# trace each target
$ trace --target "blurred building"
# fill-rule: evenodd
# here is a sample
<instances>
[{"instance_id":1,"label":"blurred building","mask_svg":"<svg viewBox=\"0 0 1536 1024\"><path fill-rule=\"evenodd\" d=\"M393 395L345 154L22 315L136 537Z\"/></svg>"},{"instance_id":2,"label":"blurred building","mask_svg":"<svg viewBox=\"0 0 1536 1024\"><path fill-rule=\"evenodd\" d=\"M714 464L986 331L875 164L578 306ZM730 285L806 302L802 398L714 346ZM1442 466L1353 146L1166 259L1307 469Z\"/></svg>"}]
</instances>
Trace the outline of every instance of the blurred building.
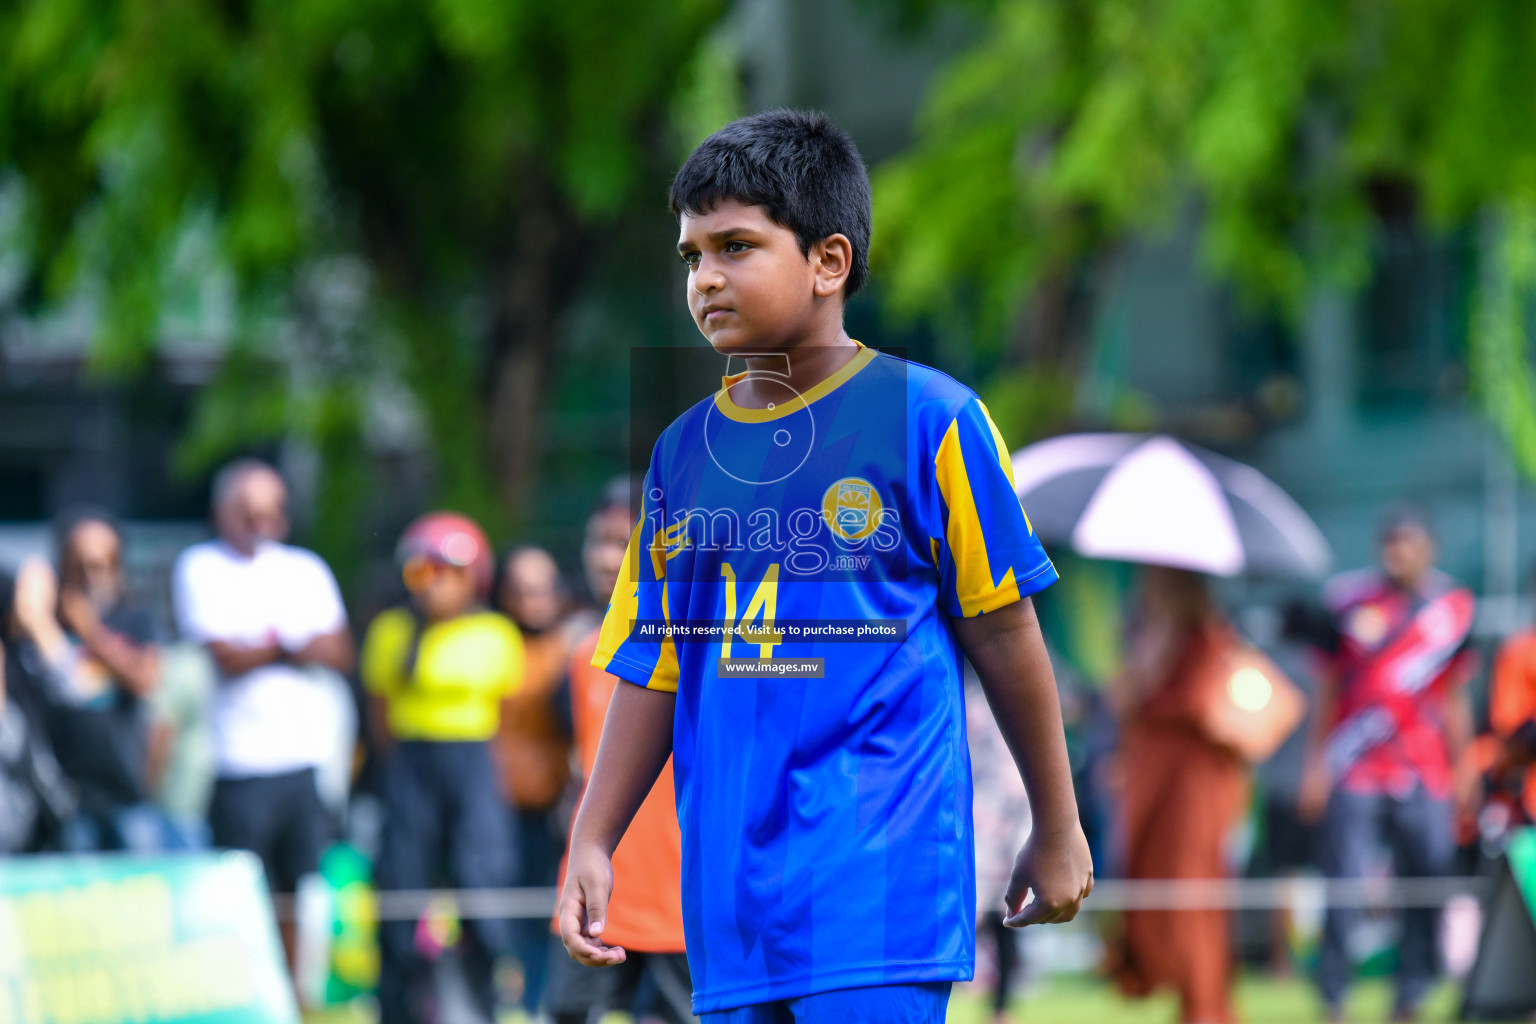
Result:
<instances>
[{"instance_id":1,"label":"blurred building","mask_svg":"<svg viewBox=\"0 0 1536 1024\"><path fill-rule=\"evenodd\" d=\"M1518 592L1536 552L1536 504L1466 391L1466 316L1475 279L1476 235L1435 236L1417 225L1410 199L1384 191L1377 203L1380 229L1369 280L1358 293L1318 292L1297 324L1256 317L1204 271L1196 248L1200 211L1192 208L1164 235L1134 240L1085 274L1074 301L1087 339L1079 413L1084 423L1104 422L1129 402L1148 424L1254 463L1297 497L1328 535L1342 569L1371 560L1377 516L1390 501L1408 499L1427 506L1439 521L1445 568L1489 596L1503 600ZM187 430L194 391L209 381L231 335L228 290L216 274L189 274L174 304L159 362L131 384L104 384L83 366L92 313L86 298L42 323L22 316L0 251L0 521L44 519L76 500L102 501L131 519L176 520L196 528L205 515L206 478L175 473L175 445ZM902 18L923 5L878 5L849 0L738 0L718 32L739 63L744 107L811 106L825 109L850 130L873 165L901 150L932 74L972 38L976 28L957 12L926 18L917 31ZM549 391L543 482L527 537L570 557L585 510L601 480L626 465L626 353L631 346L699 344L663 243L655 267L627 267L587 282L572 307ZM389 483L360 526L387 562L389 541L432 489L420 422L385 374L371 407L368 441ZM881 318L878 277L850 309L850 329L861 338L907 347L912 356L978 384L989 366L919 330L897 330ZM291 477L299 525L315 490L305 482L313 459L297 441L273 447ZM355 303L346 267L337 267L318 291ZM1499 630L1514 612L1508 600L1485 602L1484 631ZM0 187L0 244L5 236L5 190ZM303 371L302 344L289 357ZM194 236L187 265L199 266Z\"/></svg>"},{"instance_id":2,"label":"blurred building","mask_svg":"<svg viewBox=\"0 0 1536 1024\"><path fill-rule=\"evenodd\" d=\"M1516 476L1502 443L1467 394L1467 317L1476 283L1476 236L1467 230L1442 237L1420 226L1410 197L1384 187L1374 196L1379 228L1369 279L1359 293L1319 292L1296 325L1255 315L1203 269L1198 247L1199 210L1191 208L1165 235L1136 240L1085 275L1078 299L1088 341L1079 413L1087 423L1108 419L1112 406L1129 401L1143 408L1149 424L1254 464L1290 491L1319 522L1343 569L1372 561L1379 513L1393 501L1407 500L1428 507L1441 533L1443 567L1487 596L1506 599L1522 589L1536 555L1536 500ZM748 0L736 8L737 31L754 43L744 61L748 104L754 108L786 104L826 108L854 134L871 164L902 149L931 73L970 38L971 28L958 16L926 24L920 33L905 32L891 9L841 0ZM901 337L918 359L932 361L976 383L965 353L935 351L921 335ZM1481 630L1498 632L1516 611L1505 601L1486 602ZM874 317L856 304L851 313L878 332Z\"/></svg>"},{"instance_id":3,"label":"blurred building","mask_svg":"<svg viewBox=\"0 0 1536 1024\"><path fill-rule=\"evenodd\" d=\"M1467 316L1475 280L1475 242L1468 232L1439 237L1421 228L1404 212L1383 209L1368 282L1359 292L1321 291L1311 296L1301 321L1291 327L1246 315L1225 289L1200 271L1194 213L1168 238L1137 240L1125 255L1122 266L1096 290L1092 368L1098 393L1128 390L1150 403L1158 426L1252 463L1289 490L1314 517L1332 544L1341 569L1372 561L1380 512L1393 501L1409 501L1429 509L1440 533L1443 568L1471 584L1486 597L1480 630L1498 632L1519 612L1509 601L1523 586L1536 551L1536 508L1528 486L1518 481L1506 448L1467 392Z\"/></svg>"}]
</instances>

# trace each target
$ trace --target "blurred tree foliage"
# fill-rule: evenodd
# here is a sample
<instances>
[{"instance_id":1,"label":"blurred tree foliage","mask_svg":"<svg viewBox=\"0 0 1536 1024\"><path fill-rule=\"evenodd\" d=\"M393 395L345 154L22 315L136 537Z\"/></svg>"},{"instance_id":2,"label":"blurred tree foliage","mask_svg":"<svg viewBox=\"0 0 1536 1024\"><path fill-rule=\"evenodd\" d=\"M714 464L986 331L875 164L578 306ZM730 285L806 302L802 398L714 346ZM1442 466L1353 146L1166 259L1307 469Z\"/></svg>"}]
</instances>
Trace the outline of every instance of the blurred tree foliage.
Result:
<instances>
[{"instance_id":1,"label":"blurred tree foliage","mask_svg":"<svg viewBox=\"0 0 1536 1024\"><path fill-rule=\"evenodd\" d=\"M0 6L0 175L22 188L31 269L26 301L39 310L85 288L99 299L96 365L125 370L142 365L166 339L167 302L181 287L219 279L229 285L232 356L202 401L183 461L201 465L251 442L298 432L311 438L323 460L321 510L333 541L344 544L368 492L358 475L368 383L385 370L408 388L438 455L441 500L503 525L523 512L537 468L539 407L561 316L584 272L603 251L603 230L637 203L654 209L676 151L668 116L713 65L697 56L723 0L424 0L20 0ZM204 244L189 261L189 238Z\"/></svg>"},{"instance_id":2,"label":"blurred tree foliage","mask_svg":"<svg viewBox=\"0 0 1536 1024\"><path fill-rule=\"evenodd\" d=\"M1071 373L1083 339L1073 333L1070 288L1129 233L1164 228L1192 198L1200 204L1204 260L1248 297L1295 315L1315 285L1358 287L1369 271L1374 195L1406 186L1422 221L1436 229L1485 222L1481 295L1471 323L1473 379L1488 410L1509 437L1527 473L1536 473L1536 410L1526 335L1536 277L1536 59L1536 5L1520 0L1468 4L1452 0L1016 0L955 0L985 20L976 45L952 63L930 91L912 151L881 170L876 179L876 250L893 302L906 313L973 321L979 338L1043 374ZM904 0L920 12L935 4Z\"/></svg>"}]
</instances>

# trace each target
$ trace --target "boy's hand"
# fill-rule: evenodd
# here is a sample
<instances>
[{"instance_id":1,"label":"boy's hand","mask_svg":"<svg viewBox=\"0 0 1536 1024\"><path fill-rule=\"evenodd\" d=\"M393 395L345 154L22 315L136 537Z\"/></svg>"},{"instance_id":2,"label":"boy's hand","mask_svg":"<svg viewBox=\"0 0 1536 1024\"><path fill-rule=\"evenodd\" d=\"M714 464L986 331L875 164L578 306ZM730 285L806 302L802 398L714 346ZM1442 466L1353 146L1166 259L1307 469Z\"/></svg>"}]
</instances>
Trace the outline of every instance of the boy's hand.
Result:
<instances>
[{"instance_id":1,"label":"boy's hand","mask_svg":"<svg viewBox=\"0 0 1536 1024\"><path fill-rule=\"evenodd\" d=\"M573 848L568 860L567 873L558 908L558 919L562 940L570 956L579 963L588 966L607 966L625 962L626 954L622 947L604 945L599 937L606 923L606 913L613 886L613 872L610 858L597 849L589 848L579 850Z\"/></svg>"},{"instance_id":2,"label":"boy's hand","mask_svg":"<svg viewBox=\"0 0 1536 1024\"><path fill-rule=\"evenodd\" d=\"M1042 923L1060 923L1073 920L1093 887L1093 871L1090 851L1080 825L1075 820L1069 828L1055 831L1034 830L1017 857L1005 898L1007 915L1003 924L1008 927L1021 927ZM1035 898L1026 905L1022 905L1027 892L1032 892Z\"/></svg>"}]
</instances>

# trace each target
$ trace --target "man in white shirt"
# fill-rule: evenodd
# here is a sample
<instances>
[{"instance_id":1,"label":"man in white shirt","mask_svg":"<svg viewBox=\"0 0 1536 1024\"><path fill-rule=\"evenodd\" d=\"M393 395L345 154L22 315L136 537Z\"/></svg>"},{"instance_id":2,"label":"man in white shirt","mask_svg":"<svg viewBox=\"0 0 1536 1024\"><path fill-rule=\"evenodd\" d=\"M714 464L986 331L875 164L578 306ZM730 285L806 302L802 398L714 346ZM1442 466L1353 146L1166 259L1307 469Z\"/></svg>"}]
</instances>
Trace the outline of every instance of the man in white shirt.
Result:
<instances>
[{"instance_id":1,"label":"man in white shirt","mask_svg":"<svg viewBox=\"0 0 1536 1024\"><path fill-rule=\"evenodd\" d=\"M316 788L316 769L331 757L336 740L334 703L313 666L349 673L355 654L339 589L327 565L312 552L287 545L286 488L274 468L256 460L240 460L222 469L213 482L213 516L218 538L190 547L178 557L173 576L173 595L178 626L184 638L205 645L217 667L218 683L212 705L212 733L217 776L209 811L209 823L215 846L251 850L261 857L274 892L292 892L300 876L316 871L331 825Z\"/></svg>"}]
</instances>

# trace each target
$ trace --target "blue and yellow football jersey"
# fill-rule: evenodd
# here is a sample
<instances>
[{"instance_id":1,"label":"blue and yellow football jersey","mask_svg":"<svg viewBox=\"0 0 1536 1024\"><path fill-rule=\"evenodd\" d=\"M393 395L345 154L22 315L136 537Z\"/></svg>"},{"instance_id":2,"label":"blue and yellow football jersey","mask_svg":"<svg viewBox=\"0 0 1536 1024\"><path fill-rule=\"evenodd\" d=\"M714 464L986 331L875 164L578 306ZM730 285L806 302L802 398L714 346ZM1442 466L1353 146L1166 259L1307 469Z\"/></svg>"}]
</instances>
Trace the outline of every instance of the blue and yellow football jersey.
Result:
<instances>
[{"instance_id":1,"label":"blue and yellow football jersey","mask_svg":"<svg viewBox=\"0 0 1536 1024\"><path fill-rule=\"evenodd\" d=\"M861 345L853 360L813 389L767 409L740 408L730 396L738 374L673 422L656 444L644 483L644 502L592 663L636 684L678 692L674 739L676 795L683 840L682 896L696 1013L850 987L970 978L973 974L975 897L971 780L965 733L961 655L947 617L983 614L1042 589L1057 578L1014 493L1007 447L978 397L951 377Z\"/></svg>"}]
</instances>

